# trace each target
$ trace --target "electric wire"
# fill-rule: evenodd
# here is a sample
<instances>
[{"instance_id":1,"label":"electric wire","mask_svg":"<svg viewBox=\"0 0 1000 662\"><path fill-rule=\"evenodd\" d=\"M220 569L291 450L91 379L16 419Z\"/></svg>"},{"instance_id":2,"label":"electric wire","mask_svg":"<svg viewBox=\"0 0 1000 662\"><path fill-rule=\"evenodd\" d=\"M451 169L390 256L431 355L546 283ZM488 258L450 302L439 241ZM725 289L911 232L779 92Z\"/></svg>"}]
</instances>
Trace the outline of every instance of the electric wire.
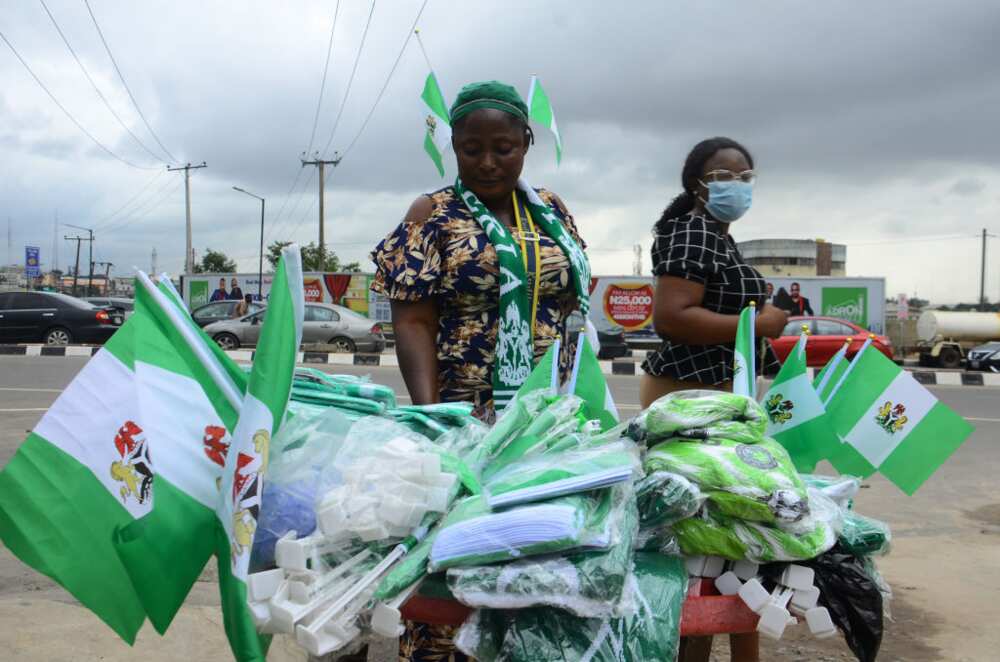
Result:
<instances>
[{"instance_id":1,"label":"electric wire","mask_svg":"<svg viewBox=\"0 0 1000 662\"><path fill-rule=\"evenodd\" d=\"M119 208L110 214L99 220L95 224L95 230L101 226L106 224L112 220L128 207L136 200L151 186L153 182L166 173L166 169L161 169L149 180L146 183L141 189Z\"/></svg>"},{"instance_id":2,"label":"electric wire","mask_svg":"<svg viewBox=\"0 0 1000 662\"><path fill-rule=\"evenodd\" d=\"M341 155L341 159L347 156L365 130L384 94L403 56L412 36L415 34L416 27L429 1L430 0L424 0L402 45L381 89L376 97L371 109L356 134Z\"/></svg>"},{"instance_id":3,"label":"electric wire","mask_svg":"<svg viewBox=\"0 0 1000 662\"><path fill-rule=\"evenodd\" d=\"M134 141L141 148L156 161L162 161L161 156L155 153L146 146L125 123L99 88L78 56L50 10L44 0L38 0L47 14L56 30L83 74L107 109L116 120Z\"/></svg>"},{"instance_id":4,"label":"electric wire","mask_svg":"<svg viewBox=\"0 0 1000 662\"><path fill-rule=\"evenodd\" d=\"M325 88L332 49L334 41L335 30L339 13L340 0L337 0L330 35L320 90L311 133L308 146L305 152L307 156L311 152L314 141L319 119Z\"/></svg>"},{"instance_id":5,"label":"electric wire","mask_svg":"<svg viewBox=\"0 0 1000 662\"><path fill-rule=\"evenodd\" d=\"M355 59L345 92L343 97L328 140L320 154L324 155L327 153L334 138L349 97L369 30L371 23L377 0L372 0L370 10Z\"/></svg>"},{"instance_id":6,"label":"electric wire","mask_svg":"<svg viewBox=\"0 0 1000 662\"><path fill-rule=\"evenodd\" d=\"M1 30L0 37L34 80L48 96L53 103L65 114L67 118L101 150L113 158L133 168L144 170L155 169L159 166L145 166L139 165L119 155L103 144L79 122L55 96L36 74L21 55L7 38Z\"/></svg>"},{"instance_id":7,"label":"electric wire","mask_svg":"<svg viewBox=\"0 0 1000 662\"><path fill-rule=\"evenodd\" d=\"M271 238L275 236L280 236L278 228L288 223L295 213L302 201L305 197L308 190L316 175L318 169L312 168L308 176L305 180L302 188L294 202L282 220L275 219L275 223L272 223L273 233L269 232L264 233L266 238Z\"/></svg>"},{"instance_id":8,"label":"electric wire","mask_svg":"<svg viewBox=\"0 0 1000 662\"><path fill-rule=\"evenodd\" d=\"M126 217L119 220L102 230L103 233L119 232L133 223L143 219L160 206L169 198L178 191L183 183L183 180L176 178L171 181L168 180L168 190L158 199L152 198L143 205L132 212Z\"/></svg>"},{"instance_id":9,"label":"electric wire","mask_svg":"<svg viewBox=\"0 0 1000 662\"><path fill-rule=\"evenodd\" d=\"M106 40L93 11L89 4L89 0L84 0L84 3L90 15L96 30L120 80L137 112L151 135L159 146L168 157L171 163L177 163L178 161L166 148L149 123L137 102L123 75L119 66Z\"/></svg>"}]
</instances>

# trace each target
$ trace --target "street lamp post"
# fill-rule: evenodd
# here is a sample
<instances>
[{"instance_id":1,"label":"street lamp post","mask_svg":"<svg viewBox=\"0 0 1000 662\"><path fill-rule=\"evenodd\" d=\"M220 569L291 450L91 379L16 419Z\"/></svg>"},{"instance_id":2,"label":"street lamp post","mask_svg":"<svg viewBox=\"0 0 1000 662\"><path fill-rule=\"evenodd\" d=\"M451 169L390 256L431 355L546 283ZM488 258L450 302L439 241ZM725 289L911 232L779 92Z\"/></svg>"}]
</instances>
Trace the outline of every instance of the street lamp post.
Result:
<instances>
[{"instance_id":1,"label":"street lamp post","mask_svg":"<svg viewBox=\"0 0 1000 662\"><path fill-rule=\"evenodd\" d=\"M262 293L262 268L263 258L264 236L265 203L265 199L239 187L233 186L234 190L244 193L260 201L261 205L260 243L259 250L258 290L258 300L263 300Z\"/></svg>"}]
</instances>

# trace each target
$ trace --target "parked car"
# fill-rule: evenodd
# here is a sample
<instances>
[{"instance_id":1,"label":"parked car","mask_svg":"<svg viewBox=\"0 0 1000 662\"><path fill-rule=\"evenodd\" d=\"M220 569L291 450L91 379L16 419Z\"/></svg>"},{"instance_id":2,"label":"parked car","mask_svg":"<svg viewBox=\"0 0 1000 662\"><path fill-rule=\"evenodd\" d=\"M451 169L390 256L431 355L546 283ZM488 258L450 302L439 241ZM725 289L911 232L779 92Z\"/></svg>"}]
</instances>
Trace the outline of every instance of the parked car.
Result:
<instances>
[{"instance_id":1,"label":"parked car","mask_svg":"<svg viewBox=\"0 0 1000 662\"><path fill-rule=\"evenodd\" d=\"M772 341L772 347L777 359L783 363L791 351L801 334L803 325L808 327L810 335L806 348L807 365L813 367L823 367L849 338L847 357L852 358L859 350L868 337L870 332L848 321L830 317L810 316L789 317L788 322L780 337ZM872 342L873 346L891 359L893 358L892 344L888 337L881 335L876 335Z\"/></svg>"},{"instance_id":2,"label":"parked car","mask_svg":"<svg viewBox=\"0 0 1000 662\"><path fill-rule=\"evenodd\" d=\"M598 339L600 346L598 352L598 359L609 359L630 356L630 351L626 342L624 330L619 326L613 325L603 328L597 328ZM574 343L584 325L584 319L580 311L574 311L567 319L568 340Z\"/></svg>"},{"instance_id":3,"label":"parked car","mask_svg":"<svg viewBox=\"0 0 1000 662\"><path fill-rule=\"evenodd\" d=\"M101 308L114 308L120 311L124 318L128 319L131 315L134 309L134 300L129 298L121 297L84 297L81 299Z\"/></svg>"},{"instance_id":4,"label":"parked car","mask_svg":"<svg viewBox=\"0 0 1000 662\"><path fill-rule=\"evenodd\" d=\"M336 351L349 353L360 352L382 353L386 343L381 326L369 319L342 306L322 303L307 303L304 310L303 343L320 343L332 345ZM236 349L242 346L254 345L258 342L262 323L267 313L265 309L237 319L218 321L204 327L205 332L224 349Z\"/></svg>"},{"instance_id":5,"label":"parked car","mask_svg":"<svg viewBox=\"0 0 1000 662\"><path fill-rule=\"evenodd\" d=\"M66 345L72 343L104 343L124 322L124 314L113 308L100 308L78 298L58 293L46 292L0 292L0 342L10 343L23 342L44 342L49 345Z\"/></svg>"},{"instance_id":6,"label":"parked car","mask_svg":"<svg viewBox=\"0 0 1000 662\"><path fill-rule=\"evenodd\" d=\"M192 310L191 315L197 325L201 327L205 327L210 324L218 321L234 319L236 308L239 302L238 300L226 300L205 304ZM249 315L263 310L266 306L260 302L251 302L246 314Z\"/></svg>"},{"instance_id":7,"label":"parked car","mask_svg":"<svg viewBox=\"0 0 1000 662\"><path fill-rule=\"evenodd\" d=\"M968 353L966 363L967 368L973 370L982 370L1000 373L1000 341L992 341L972 348Z\"/></svg>"}]
</instances>

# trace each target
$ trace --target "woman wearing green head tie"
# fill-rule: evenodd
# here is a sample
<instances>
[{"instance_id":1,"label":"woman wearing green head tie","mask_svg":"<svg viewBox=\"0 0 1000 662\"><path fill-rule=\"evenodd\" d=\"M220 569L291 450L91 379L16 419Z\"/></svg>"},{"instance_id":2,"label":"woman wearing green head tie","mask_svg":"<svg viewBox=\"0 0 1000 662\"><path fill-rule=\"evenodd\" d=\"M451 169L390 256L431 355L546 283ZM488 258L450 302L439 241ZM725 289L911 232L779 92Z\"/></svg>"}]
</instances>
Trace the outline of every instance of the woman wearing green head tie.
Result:
<instances>
[{"instance_id":1,"label":"woman wearing green head tie","mask_svg":"<svg viewBox=\"0 0 1000 662\"><path fill-rule=\"evenodd\" d=\"M377 268L373 289L390 298L397 356L412 402L466 401L474 403L476 416L488 421L506 404L538 360L558 337L565 342L567 317L575 309L587 310L590 272L583 243L564 204L555 194L529 187L520 175L532 138L526 105L513 87L493 81L464 86L451 109L452 145L457 158L458 177L454 185L415 199L402 223L377 246L372 256ZM562 342L561 363L567 369L572 349Z\"/></svg>"}]
</instances>

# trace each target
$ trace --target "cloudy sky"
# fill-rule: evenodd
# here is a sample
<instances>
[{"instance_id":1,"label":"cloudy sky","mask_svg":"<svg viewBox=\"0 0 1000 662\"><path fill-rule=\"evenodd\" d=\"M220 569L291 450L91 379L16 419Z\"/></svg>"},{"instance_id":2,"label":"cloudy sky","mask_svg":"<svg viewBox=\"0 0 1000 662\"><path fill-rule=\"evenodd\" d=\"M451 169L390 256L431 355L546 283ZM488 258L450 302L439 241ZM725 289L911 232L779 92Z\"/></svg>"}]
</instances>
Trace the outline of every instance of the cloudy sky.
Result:
<instances>
[{"instance_id":1,"label":"cloudy sky","mask_svg":"<svg viewBox=\"0 0 1000 662\"><path fill-rule=\"evenodd\" d=\"M999 3L984 1L901 0L894 2L601 2L562 0L492 3L429 0L419 22L426 50L449 100L464 82L492 78L513 82L526 94L530 74L538 73L552 99L565 143L564 160L557 168L551 137L542 130L525 166L530 182L557 191L574 212L598 274L632 273L633 245L642 245L647 274L651 224L680 187L679 174L686 152L701 138L726 134L746 144L756 157L759 176L754 209L732 229L737 239L818 237L848 243L848 275L886 276L888 289L947 302L978 297L981 227L1000 233L1000 161L996 125L1000 103ZM90 0L90 5L142 112L163 146L180 162L209 163L191 177L195 250L222 249L246 271L256 270L259 205L231 188L235 184L267 198L267 239L316 240L316 173L299 167L298 156L309 147L336 2L225 2ZM56 244L62 269L74 258L62 222L96 228L95 259L112 261L119 276L150 267L150 251L157 249L160 269L180 272L184 253L184 198L182 174L163 172L168 158L144 125L118 78L82 0L46 0L49 9L102 93L138 141L111 114L85 78L39 2L10 0L0 10L0 30L64 107L101 143L136 169L104 153L71 122L36 84L5 44L0 43L0 210L10 221L14 262L25 244L40 245L47 266ZM366 0L342 0L313 150L346 154L327 185L327 240L345 260L363 260L372 246L398 222L415 195L448 184L455 174L453 157L442 181L423 152L419 95L428 66L412 39L365 129L361 130L424 0L377 0L349 94L342 106L371 6ZM993 240L987 294L1000 298L1000 240Z\"/></svg>"}]
</instances>

